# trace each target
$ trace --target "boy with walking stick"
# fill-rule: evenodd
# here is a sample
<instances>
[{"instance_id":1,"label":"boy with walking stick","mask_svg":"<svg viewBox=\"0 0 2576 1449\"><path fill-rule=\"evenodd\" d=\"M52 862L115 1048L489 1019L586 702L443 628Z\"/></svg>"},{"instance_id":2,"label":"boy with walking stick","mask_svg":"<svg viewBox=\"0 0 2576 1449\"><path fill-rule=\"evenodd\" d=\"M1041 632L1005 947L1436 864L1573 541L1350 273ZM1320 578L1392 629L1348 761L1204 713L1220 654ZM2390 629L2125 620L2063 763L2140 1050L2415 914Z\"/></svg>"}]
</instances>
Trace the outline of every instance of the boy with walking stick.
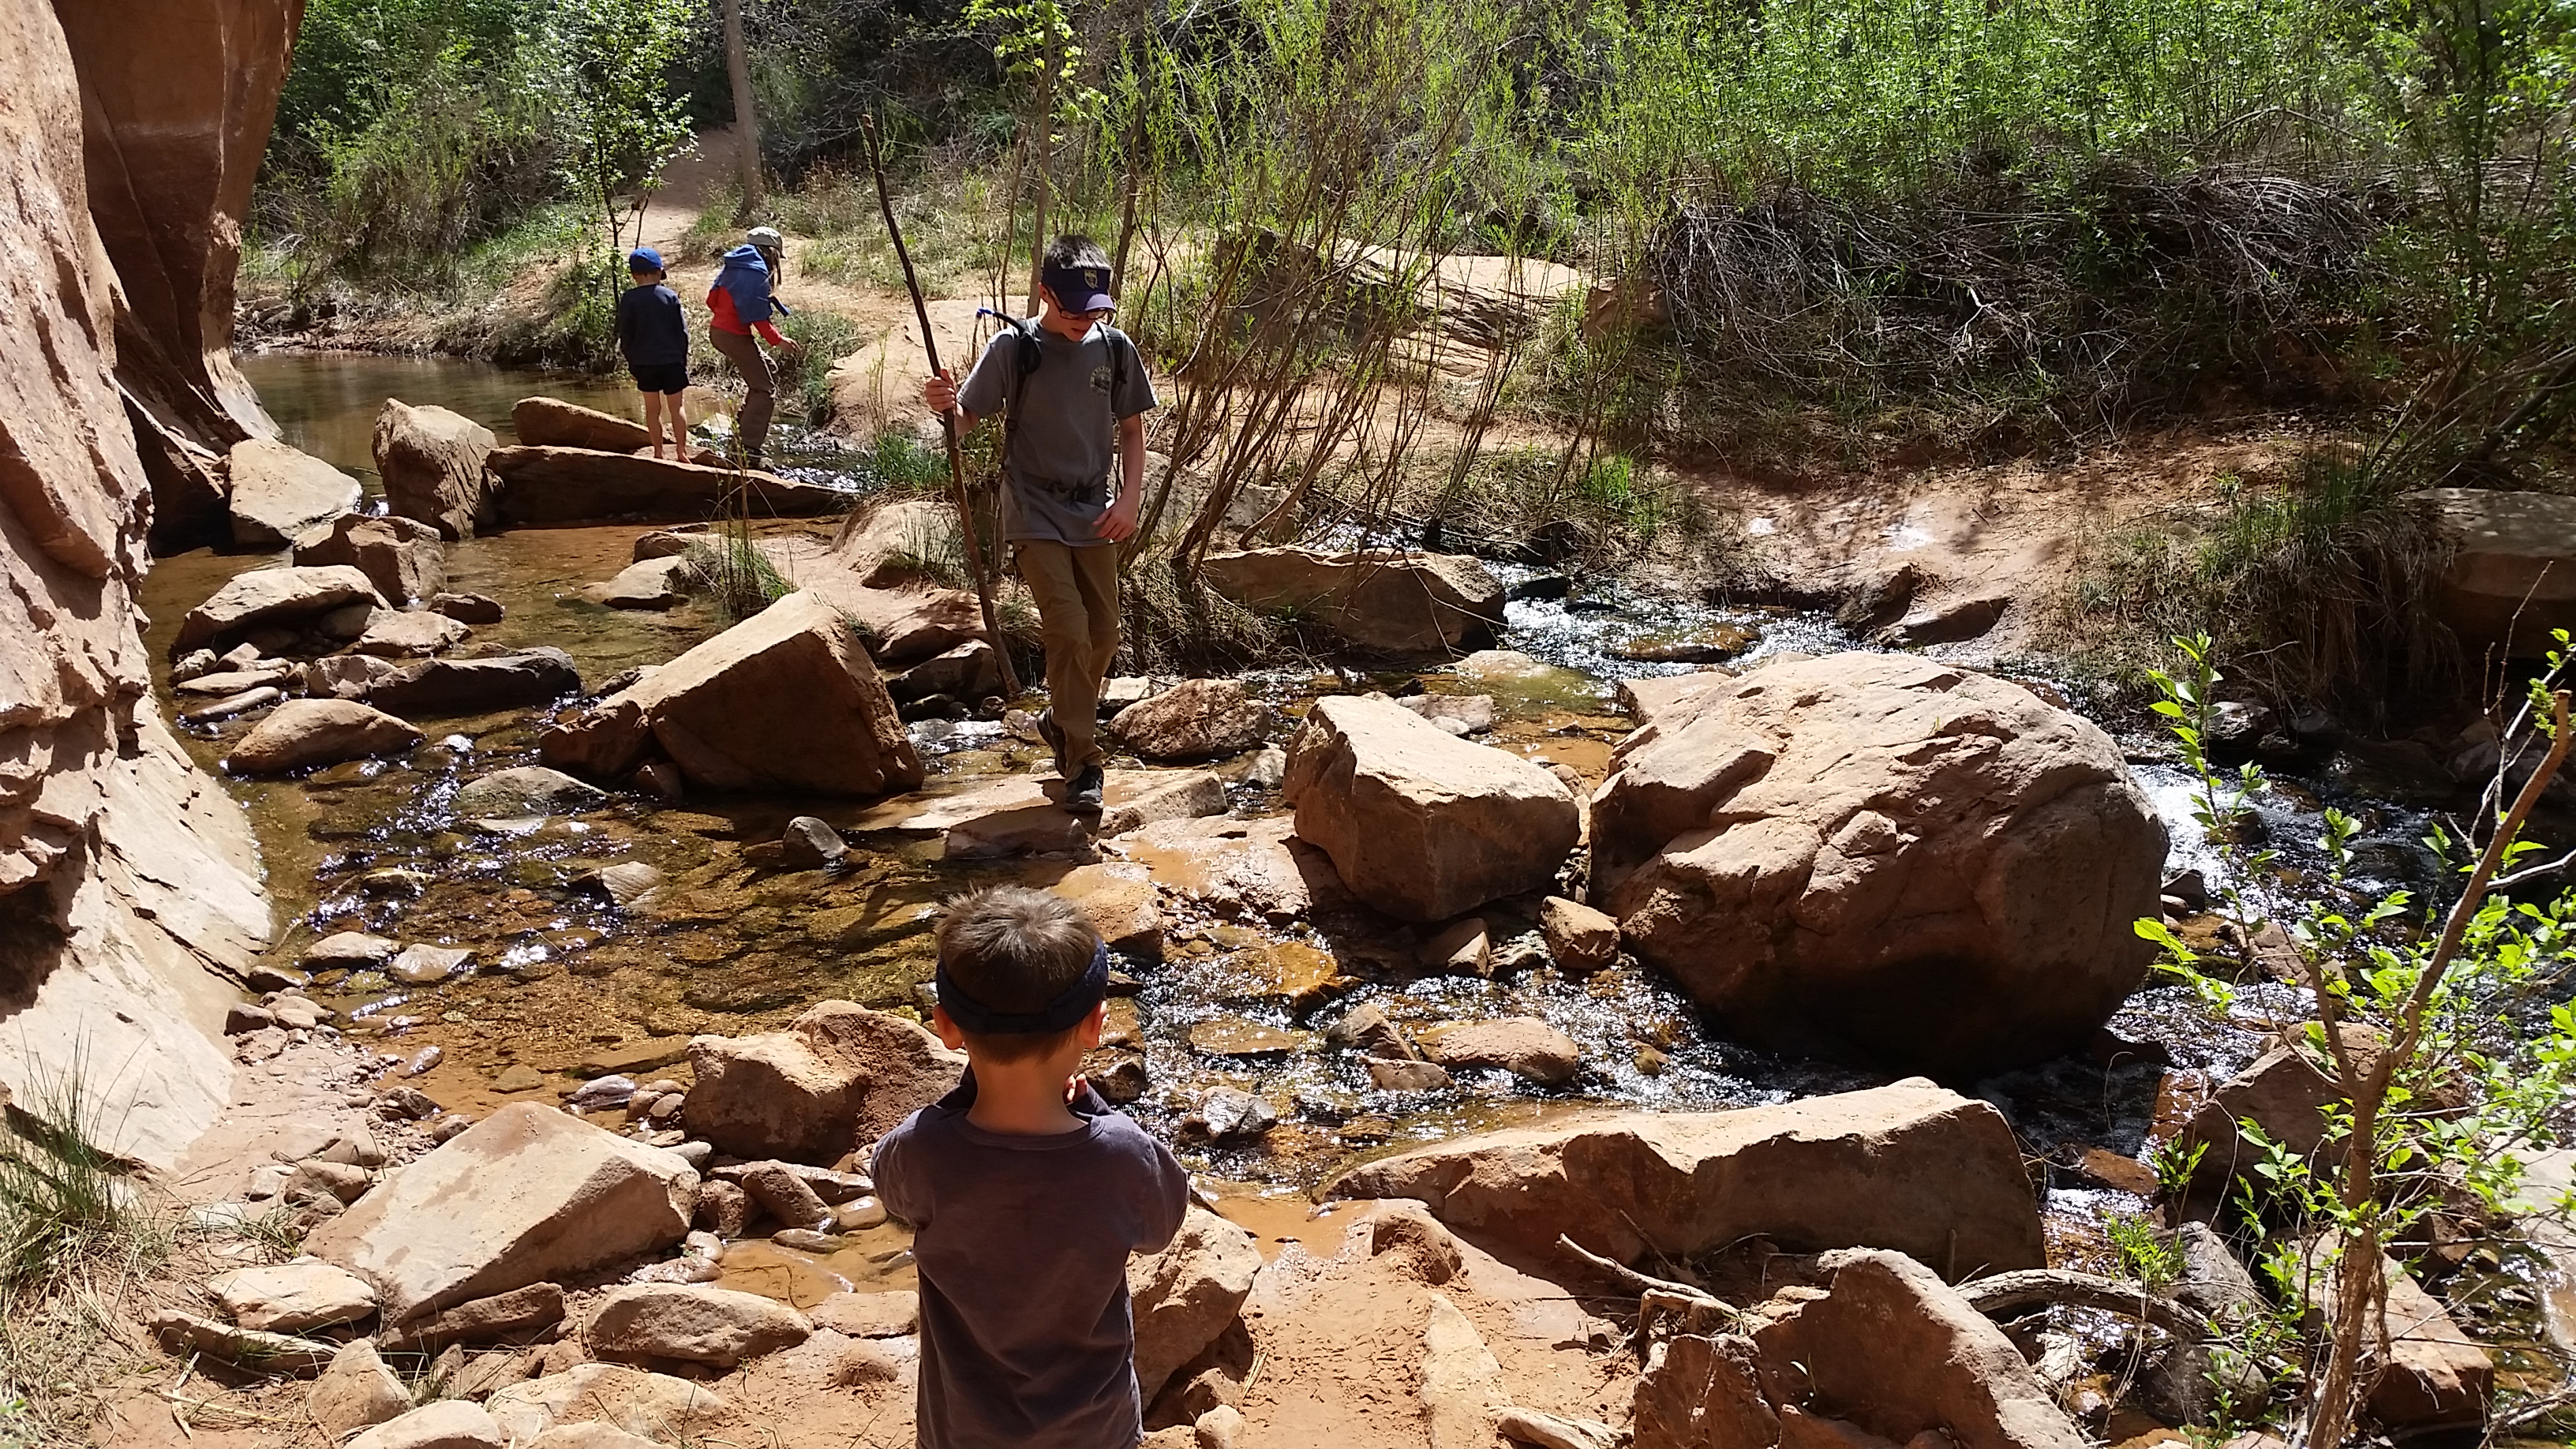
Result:
<instances>
[{"instance_id":1,"label":"boy with walking stick","mask_svg":"<svg viewBox=\"0 0 2576 1449\"><path fill-rule=\"evenodd\" d=\"M1055 757L1067 807L1087 813L1101 809L1105 753L1097 743L1097 701L1119 641L1118 547L1137 530L1144 460L1144 413L1157 405L1141 356L1131 340L1107 323L1114 308L1112 279L1105 253L1085 236L1065 235L1049 244L1040 267L1040 316L1006 320L960 387L946 368L926 380L922 397L936 413L956 412L961 431L998 412L1005 416L1000 517L1002 534L1040 610L1050 704L1038 724Z\"/></svg>"}]
</instances>

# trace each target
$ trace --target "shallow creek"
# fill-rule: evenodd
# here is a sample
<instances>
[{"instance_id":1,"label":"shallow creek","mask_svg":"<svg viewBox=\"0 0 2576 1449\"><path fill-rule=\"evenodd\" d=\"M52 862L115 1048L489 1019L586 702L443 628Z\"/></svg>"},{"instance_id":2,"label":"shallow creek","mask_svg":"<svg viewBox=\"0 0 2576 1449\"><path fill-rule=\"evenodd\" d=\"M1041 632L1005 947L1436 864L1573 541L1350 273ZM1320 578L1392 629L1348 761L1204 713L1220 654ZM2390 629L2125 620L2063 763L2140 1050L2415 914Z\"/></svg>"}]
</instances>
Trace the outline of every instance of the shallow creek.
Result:
<instances>
[{"instance_id":1,"label":"shallow creek","mask_svg":"<svg viewBox=\"0 0 2576 1449\"><path fill-rule=\"evenodd\" d=\"M685 1037L776 1029L813 1001L836 997L913 1013L930 970L929 914L939 900L984 883L1059 879L1071 861L945 862L936 842L854 833L848 870L787 874L746 853L807 812L850 831L865 803L707 797L676 807L628 794L581 816L474 823L452 810L458 787L493 769L533 762L543 712L419 722L431 739L404 758L335 766L299 780L231 782L253 816L282 925L270 959L290 966L317 937L348 929L469 949L464 975L414 988L372 972L325 974L315 988L398 1073L434 1054L415 1082L446 1107L477 1115L503 1102L567 1095L612 1050L635 1080L686 1079ZM1489 980L1421 973L1403 933L1360 943L1181 912L1169 916L1164 963L1121 962L1140 989L1112 1003L1111 1038L1145 1056L1152 1086L1130 1110L1175 1142L1195 1103L1220 1084L1254 1091L1280 1120L1255 1146L1179 1148L1271 1249L1301 1236L1328 1250L1338 1226L1309 1218L1302 1192L1357 1158L1470 1131L1541 1120L1584 1103L1692 1109L1745 1105L1872 1085L1886 1078L1831 1064L1781 1060L1715 1036L1671 985L1629 966L1588 977L1559 972L1536 947L1534 923L1491 912L1498 956L1532 961ZM1687 669L1617 659L1623 641L1704 636L1730 625L1759 634L1745 656L1854 647L1826 618L1773 611L1721 610L1580 585L1573 599L1514 601L1506 643L1557 668L1500 691L1447 673L1255 677L1292 716L1319 692L1365 687L1496 694L1503 719L1488 741L1598 781L1629 723L1610 698L1617 677ZM2189 1111L2198 1090L2250 1062L2270 1030L2306 1015L2296 992L2249 988L2230 1022L2214 1023L2177 987L2151 987L2130 1000L2100 1051L1979 1084L2039 1155L2098 1146L2137 1156ZM467 648L561 646L592 686L631 666L667 660L720 628L704 602L660 614L606 610L575 595L626 565L638 525L520 531L449 546L450 588L497 597L509 612ZM600 383L437 360L276 354L244 361L289 440L369 480L371 419L385 396L455 407L509 437L509 404L538 390L633 415L633 395ZM1323 1025L1370 1000L1409 1029L1506 1014L1542 1016L1582 1044L1586 1068L1570 1087L1546 1090L1501 1073L1464 1073L1451 1091L1377 1091L1351 1055L1322 1047ZM827 1261L752 1244L728 1258L728 1282L804 1302L839 1283L897 1287L910 1276L898 1229L877 1229ZM1039 766L1043 751L993 723L913 725L937 788ZM276 559L200 552L160 561L144 589L158 669L182 615L232 574ZM2060 1176L2051 1193L2050 1229L2062 1262L2099 1263L2103 1214L2142 1210L2141 1199ZM2378 782L2350 771L2283 797L2275 827L2284 839L2312 837L2320 797L2374 809L2375 834L2406 840L2416 816L2367 794ZM2190 837L2188 789L2150 739L2135 739L2131 754L2177 841ZM611 899L596 872L623 861L653 865L667 883L631 910ZM182 732L209 769L248 722ZM1237 815L1279 813L1277 793L1235 785ZM830 537L831 520L778 528ZM808 444L813 471L829 472L828 449Z\"/></svg>"}]
</instances>

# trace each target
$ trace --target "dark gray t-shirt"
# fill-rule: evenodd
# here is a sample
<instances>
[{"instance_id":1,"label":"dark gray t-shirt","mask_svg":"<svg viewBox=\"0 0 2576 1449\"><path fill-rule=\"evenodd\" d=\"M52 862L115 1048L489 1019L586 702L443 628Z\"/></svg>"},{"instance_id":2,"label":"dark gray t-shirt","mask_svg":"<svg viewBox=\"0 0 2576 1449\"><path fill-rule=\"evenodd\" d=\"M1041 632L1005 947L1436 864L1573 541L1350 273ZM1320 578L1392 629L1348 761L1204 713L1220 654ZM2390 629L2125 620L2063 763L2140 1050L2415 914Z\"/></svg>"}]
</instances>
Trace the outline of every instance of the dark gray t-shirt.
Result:
<instances>
[{"instance_id":1,"label":"dark gray t-shirt","mask_svg":"<svg viewBox=\"0 0 2576 1449\"><path fill-rule=\"evenodd\" d=\"M1126 1266L1130 1253L1160 1251L1175 1237L1188 1207L1187 1176L1172 1154L1134 1122L1088 1090L1071 1108L1084 1125L1076 1131L1036 1137L989 1133L967 1120L976 1086L970 1071L955 1092L910 1116L883 1139L871 1162L879 1197L890 1213L915 1227L922 1339L916 1410L919 1449L1132 1449L1142 1432Z\"/></svg>"},{"instance_id":2,"label":"dark gray t-shirt","mask_svg":"<svg viewBox=\"0 0 2576 1449\"><path fill-rule=\"evenodd\" d=\"M1036 371L1021 377L1017 349L1022 343L1006 329L989 342L959 391L959 405L981 419L1013 409L1002 502L1002 536L1009 541L1038 540L1084 545L1103 543L1096 528L1111 499L1118 422L1158 405L1140 355L1123 339L1115 345L1129 354L1122 388L1107 327L1095 326L1080 343L1066 341L1033 322L1028 325L1041 342L1042 360Z\"/></svg>"}]
</instances>

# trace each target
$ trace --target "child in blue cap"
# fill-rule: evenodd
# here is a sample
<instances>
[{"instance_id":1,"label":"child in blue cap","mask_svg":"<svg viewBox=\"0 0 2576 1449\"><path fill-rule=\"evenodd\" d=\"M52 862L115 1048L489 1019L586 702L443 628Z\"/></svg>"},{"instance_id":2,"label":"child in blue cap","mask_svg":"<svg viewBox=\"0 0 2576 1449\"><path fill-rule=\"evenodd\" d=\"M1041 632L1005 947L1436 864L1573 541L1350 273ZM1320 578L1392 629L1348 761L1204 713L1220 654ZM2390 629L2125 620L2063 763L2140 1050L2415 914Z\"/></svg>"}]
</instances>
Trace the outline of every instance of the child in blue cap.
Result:
<instances>
[{"instance_id":1,"label":"child in blue cap","mask_svg":"<svg viewBox=\"0 0 2576 1449\"><path fill-rule=\"evenodd\" d=\"M687 461L687 424L682 396L688 385L689 335L681 304L673 290L667 286L663 260L657 249L648 246L635 249L628 258L632 285L619 299L616 321L618 343L635 382L644 395L645 419L655 459L663 456L662 414L667 404L675 454Z\"/></svg>"},{"instance_id":2,"label":"child in blue cap","mask_svg":"<svg viewBox=\"0 0 2576 1449\"><path fill-rule=\"evenodd\" d=\"M1082 1054L1101 1040L1109 957L1089 919L1074 904L1045 891L1009 885L952 901L938 929L935 1026L946 1045L965 1050L970 1064L958 1089L906 1119L876 1148L871 1167L884 1207L915 1228L922 1346L916 1400L920 1449L989 1449L1002 1445L1132 1449L1143 1435L1126 1267L1130 1253L1161 1251L1177 1234L1189 1206L1186 1174L1170 1152L1076 1076Z\"/></svg>"}]
</instances>

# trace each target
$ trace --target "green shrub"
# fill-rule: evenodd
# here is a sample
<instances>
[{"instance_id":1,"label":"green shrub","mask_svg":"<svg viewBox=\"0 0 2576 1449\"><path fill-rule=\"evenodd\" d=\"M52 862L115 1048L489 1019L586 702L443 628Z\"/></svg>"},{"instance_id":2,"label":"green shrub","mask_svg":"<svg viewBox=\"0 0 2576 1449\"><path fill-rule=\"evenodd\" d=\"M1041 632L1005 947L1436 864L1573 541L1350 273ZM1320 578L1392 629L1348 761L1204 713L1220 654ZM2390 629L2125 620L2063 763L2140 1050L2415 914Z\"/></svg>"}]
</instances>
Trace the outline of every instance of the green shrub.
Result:
<instances>
[{"instance_id":1,"label":"green shrub","mask_svg":"<svg viewBox=\"0 0 2576 1449\"><path fill-rule=\"evenodd\" d=\"M792 390L801 399L802 415L810 427L823 427L833 419L833 403L828 381L831 368L839 359L859 350L865 339L858 326L839 314L808 307L798 309L786 318L780 331L799 346L794 350L783 350L773 356L781 392Z\"/></svg>"}]
</instances>

